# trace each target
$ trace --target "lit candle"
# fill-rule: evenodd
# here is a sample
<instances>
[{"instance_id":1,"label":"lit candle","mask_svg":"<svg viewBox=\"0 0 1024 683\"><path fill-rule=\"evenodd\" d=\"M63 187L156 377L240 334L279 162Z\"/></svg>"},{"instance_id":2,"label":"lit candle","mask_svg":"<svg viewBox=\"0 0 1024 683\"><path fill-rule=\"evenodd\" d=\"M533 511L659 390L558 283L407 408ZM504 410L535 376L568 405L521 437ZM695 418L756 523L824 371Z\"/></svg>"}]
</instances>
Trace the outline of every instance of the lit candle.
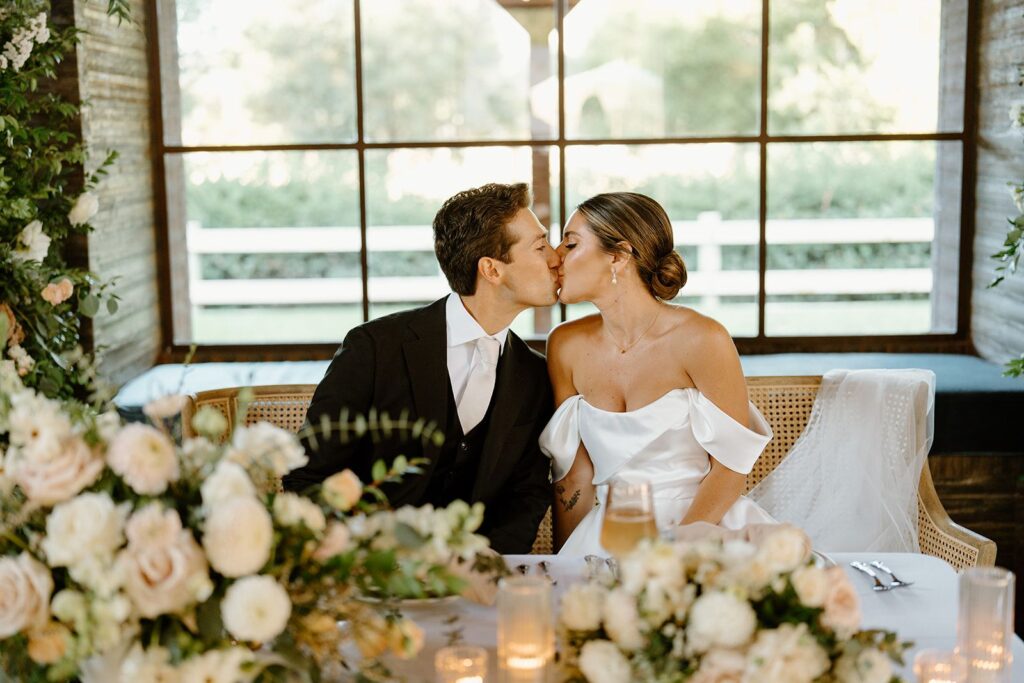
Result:
<instances>
[{"instance_id":1,"label":"lit candle","mask_svg":"<svg viewBox=\"0 0 1024 683\"><path fill-rule=\"evenodd\" d=\"M443 647L435 654L435 669L437 683L484 683L487 667L487 653L483 648L470 646Z\"/></svg>"},{"instance_id":2,"label":"lit candle","mask_svg":"<svg viewBox=\"0 0 1024 683\"><path fill-rule=\"evenodd\" d=\"M913 666L915 675L919 683L964 683L966 676L963 661L953 652L929 649L918 652L915 657Z\"/></svg>"},{"instance_id":3,"label":"lit candle","mask_svg":"<svg viewBox=\"0 0 1024 683\"><path fill-rule=\"evenodd\" d=\"M551 581L538 577L519 576L504 579L500 584L497 600L498 614L497 633L499 665L503 680L512 683L538 683L547 679L548 665L554 654L554 637Z\"/></svg>"},{"instance_id":4,"label":"lit candle","mask_svg":"<svg viewBox=\"0 0 1024 683\"><path fill-rule=\"evenodd\" d=\"M959 589L958 645L956 650L966 666L965 679L971 683L1009 683L1012 658L1010 647L1013 636L1013 619L1015 578L1012 572L998 567L976 567L965 570L961 577Z\"/></svg>"}]
</instances>

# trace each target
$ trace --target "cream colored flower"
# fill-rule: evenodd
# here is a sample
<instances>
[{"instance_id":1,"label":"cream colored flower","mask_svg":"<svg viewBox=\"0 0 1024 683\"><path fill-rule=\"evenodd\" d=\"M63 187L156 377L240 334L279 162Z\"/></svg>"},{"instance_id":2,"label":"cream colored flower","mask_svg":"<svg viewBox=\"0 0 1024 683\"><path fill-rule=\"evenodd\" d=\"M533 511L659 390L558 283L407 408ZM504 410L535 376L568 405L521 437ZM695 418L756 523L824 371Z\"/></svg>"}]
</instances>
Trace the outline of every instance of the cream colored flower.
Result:
<instances>
[{"instance_id":1,"label":"cream colored flower","mask_svg":"<svg viewBox=\"0 0 1024 683\"><path fill-rule=\"evenodd\" d=\"M200 489L204 507L209 510L219 503L235 498L256 498L256 491L251 479L243 467L236 463L222 460L217 465L213 472L203 483Z\"/></svg>"},{"instance_id":2,"label":"cream colored flower","mask_svg":"<svg viewBox=\"0 0 1024 683\"><path fill-rule=\"evenodd\" d=\"M641 625L636 602L636 597L620 587L612 590L606 596L603 607L603 621L605 629L611 639L621 648L628 651L636 650L644 646L644 638L640 629Z\"/></svg>"},{"instance_id":3,"label":"cream colored flower","mask_svg":"<svg viewBox=\"0 0 1024 683\"><path fill-rule=\"evenodd\" d=\"M77 198L75 203L68 215L69 222L73 225L80 225L86 223L97 214L99 207L99 203L97 197L90 192L84 192Z\"/></svg>"},{"instance_id":4,"label":"cream colored flower","mask_svg":"<svg viewBox=\"0 0 1024 683\"><path fill-rule=\"evenodd\" d=\"M84 493L69 501L57 505L48 516L46 522L46 535L41 544L51 567L71 567L90 557L110 557L123 543L123 525L128 512L128 505L117 506L107 493Z\"/></svg>"},{"instance_id":5,"label":"cream colored flower","mask_svg":"<svg viewBox=\"0 0 1024 683\"><path fill-rule=\"evenodd\" d=\"M828 576L823 569L812 566L804 566L794 571L791 576L791 581L799 599L805 605L809 607L819 607L823 606L830 589Z\"/></svg>"},{"instance_id":6,"label":"cream colored flower","mask_svg":"<svg viewBox=\"0 0 1024 683\"><path fill-rule=\"evenodd\" d=\"M348 511L362 498L362 483L356 475L348 468L327 478L322 484L322 496L327 503L338 510Z\"/></svg>"},{"instance_id":7,"label":"cream colored flower","mask_svg":"<svg viewBox=\"0 0 1024 683\"><path fill-rule=\"evenodd\" d=\"M283 476L292 470L305 465L308 459L303 448L294 434L266 422L260 422L251 426L236 428L225 457L232 461L238 463L247 469L255 467L271 472L278 476Z\"/></svg>"},{"instance_id":8,"label":"cream colored flower","mask_svg":"<svg viewBox=\"0 0 1024 683\"><path fill-rule=\"evenodd\" d=\"M820 619L823 626L833 629L840 638L848 638L859 629L861 618L859 600L856 592L842 568L838 567L832 567L826 570L829 585L829 590L824 602L824 611Z\"/></svg>"},{"instance_id":9,"label":"cream colored flower","mask_svg":"<svg viewBox=\"0 0 1024 683\"><path fill-rule=\"evenodd\" d=\"M888 683L893 675L892 666L888 657L875 648L866 648L861 650L855 655L851 653L845 653L837 660L834 672L839 683Z\"/></svg>"},{"instance_id":10,"label":"cream colored flower","mask_svg":"<svg viewBox=\"0 0 1024 683\"><path fill-rule=\"evenodd\" d=\"M792 525L782 525L759 541L756 558L765 564L770 571L777 573L789 572L806 563L810 553L809 541L804 533Z\"/></svg>"},{"instance_id":11,"label":"cream colored flower","mask_svg":"<svg viewBox=\"0 0 1024 683\"><path fill-rule=\"evenodd\" d=\"M71 297L74 289L74 285L69 278L65 277L56 283L52 282L47 284L41 292L41 297L51 305L56 306L62 303Z\"/></svg>"},{"instance_id":12,"label":"cream colored flower","mask_svg":"<svg viewBox=\"0 0 1024 683\"><path fill-rule=\"evenodd\" d=\"M347 526L340 522L332 521L327 525L327 529L323 539L313 555L313 559L319 562L324 563L334 557L347 551L351 546L351 535Z\"/></svg>"},{"instance_id":13,"label":"cream colored flower","mask_svg":"<svg viewBox=\"0 0 1024 683\"><path fill-rule=\"evenodd\" d=\"M286 590L270 576L248 576L233 583L228 589L221 606L222 619L226 630L238 640L263 643L271 641L284 631L291 613L291 602Z\"/></svg>"},{"instance_id":14,"label":"cream colored flower","mask_svg":"<svg viewBox=\"0 0 1024 683\"><path fill-rule=\"evenodd\" d=\"M19 234L15 249L13 250L12 255L15 259L23 261L32 261L40 263L46 258L52 239L44 233L42 223L38 220L34 220L27 224Z\"/></svg>"},{"instance_id":15,"label":"cream colored flower","mask_svg":"<svg viewBox=\"0 0 1024 683\"><path fill-rule=\"evenodd\" d=\"M246 683L253 680L258 670L254 668L243 668L255 659L254 655L249 649L238 647L233 647L222 650L211 650L200 655L191 657L183 662L180 668L182 683L200 682L205 683Z\"/></svg>"},{"instance_id":16,"label":"cream colored flower","mask_svg":"<svg viewBox=\"0 0 1024 683\"><path fill-rule=\"evenodd\" d=\"M273 539L273 526L271 518L264 505L253 498L236 497L216 504L210 513L204 528L203 546L212 567L226 577L234 578L256 573L265 565L269 558Z\"/></svg>"},{"instance_id":17,"label":"cream colored flower","mask_svg":"<svg viewBox=\"0 0 1024 683\"><path fill-rule=\"evenodd\" d=\"M810 683L828 670L830 665L829 657L809 632L806 624L802 623L795 625L786 622L776 629L763 630L758 633L755 641L748 651L746 675L748 681L784 681L788 683Z\"/></svg>"},{"instance_id":18,"label":"cream colored flower","mask_svg":"<svg viewBox=\"0 0 1024 683\"><path fill-rule=\"evenodd\" d=\"M71 639L71 632L64 626L56 622L49 622L39 629L30 632L27 651L31 659L38 664L48 665L56 663L67 653Z\"/></svg>"},{"instance_id":19,"label":"cream colored flower","mask_svg":"<svg viewBox=\"0 0 1024 683\"><path fill-rule=\"evenodd\" d=\"M606 592L601 586L593 583L581 583L571 584L562 599L559 614L562 623L566 628L576 631L595 631L600 628Z\"/></svg>"},{"instance_id":20,"label":"cream colored flower","mask_svg":"<svg viewBox=\"0 0 1024 683\"><path fill-rule=\"evenodd\" d=\"M389 644L391 652L400 658L408 660L416 656L422 649L425 638L424 632L416 623L409 619L403 618L390 623Z\"/></svg>"},{"instance_id":21,"label":"cream colored flower","mask_svg":"<svg viewBox=\"0 0 1024 683\"><path fill-rule=\"evenodd\" d=\"M691 608L687 633L690 647L696 652L705 652L715 647L730 648L741 647L749 642L757 626L757 618L750 604L732 594L719 591L709 591L698 597Z\"/></svg>"},{"instance_id":22,"label":"cream colored flower","mask_svg":"<svg viewBox=\"0 0 1024 683\"><path fill-rule=\"evenodd\" d=\"M153 400L146 404L143 409L144 414L150 419L155 421L174 417L182 412L188 402L188 396L180 394L170 394Z\"/></svg>"},{"instance_id":23,"label":"cream colored flower","mask_svg":"<svg viewBox=\"0 0 1024 683\"><path fill-rule=\"evenodd\" d=\"M22 631L30 631L44 626L49 621L49 602L53 587L53 579L47 567L27 553L23 552L17 557L5 556L0 558L0 639L4 639Z\"/></svg>"},{"instance_id":24,"label":"cream colored flower","mask_svg":"<svg viewBox=\"0 0 1024 683\"><path fill-rule=\"evenodd\" d=\"M126 525L127 547L117 559L124 576L125 591L134 603L139 614L146 618L154 618L162 614L177 614L194 603L204 601L212 593L213 585L209 577L206 560L202 550L187 529L183 529L178 513L172 509L165 510L154 502L134 514Z\"/></svg>"},{"instance_id":25,"label":"cream colored flower","mask_svg":"<svg viewBox=\"0 0 1024 683\"><path fill-rule=\"evenodd\" d=\"M89 447L81 437L70 435L58 442L57 451L45 455L32 448L11 448L6 459L6 470L9 477L20 486L29 500L42 505L51 505L68 500L96 481L104 469L104 463L99 454Z\"/></svg>"},{"instance_id":26,"label":"cream colored flower","mask_svg":"<svg viewBox=\"0 0 1024 683\"><path fill-rule=\"evenodd\" d=\"M689 679L687 683L744 683L743 677L746 666L745 656L736 650L718 649L712 649L701 658L699 668L693 677Z\"/></svg>"},{"instance_id":27,"label":"cream colored flower","mask_svg":"<svg viewBox=\"0 0 1024 683\"><path fill-rule=\"evenodd\" d=\"M166 435L149 425L135 423L124 426L108 446L107 459L110 468L117 474L137 493L144 495L158 495L165 491L169 483L177 480L179 476L178 458L173 445Z\"/></svg>"},{"instance_id":28,"label":"cream colored flower","mask_svg":"<svg viewBox=\"0 0 1024 683\"><path fill-rule=\"evenodd\" d=\"M181 679L179 672L170 661L170 653L166 648L156 645L143 649L140 643L135 642L122 663L120 671L120 680L124 683L191 683L193 682Z\"/></svg>"},{"instance_id":29,"label":"cream colored flower","mask_svg":"<svg viewBox=\"0 0 1024 683\"><path fill-rule=\"evenodd\" d=\"M290 527L297 527L301 524L311 531L318 535L323 533L326 527L326 518L320 507L315 504L307 498L293 493L286 492L277 494L273 503L274 518L283 526Z\"/></svg>"},{"instance_id":30,"label":"cream colored flower","mask_svg":"<svg viewBox=\"0 0 1024 683\"><path fill-rule=\"evenodd\" d=\"M579 660L579 667L589 683L630 683L632 676L631 668L628 660L614 643L604 640L589 640L581 648Z\"/></svg>"}]
</instances>

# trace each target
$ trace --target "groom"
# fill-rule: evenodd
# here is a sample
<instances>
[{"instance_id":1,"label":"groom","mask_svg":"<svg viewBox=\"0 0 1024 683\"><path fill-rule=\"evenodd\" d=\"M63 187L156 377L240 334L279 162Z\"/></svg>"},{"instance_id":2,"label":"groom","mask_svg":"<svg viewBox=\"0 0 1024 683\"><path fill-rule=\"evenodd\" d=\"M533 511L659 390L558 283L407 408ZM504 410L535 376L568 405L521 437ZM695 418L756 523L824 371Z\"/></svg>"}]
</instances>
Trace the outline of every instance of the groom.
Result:
<instances>
[{"instance_id":1,"label":"groom","mask_svg":"<svg viewBox=\"0 0 1024 683\"><path fill-rule=\"evenodd\" d=\"M382 458L388 465L398 455L428 458L423 476L406 476L400 483L383 487L392 505L445 505L457 499L486 504L481 532L499 553L528 553L550 500L549 461L538 448L538 437L552 413L552 396L544 359L508 328L518 314L527 309L556 303L558 257L538 219L529 208L530 196L527 184L490 184L456 194L445 202L433 220L435 254L454 293L432 304L370 321L350 331L317 388L306 416L307 426L317 427L325 417L336 422L344 409L350 418L374 409L397 421L402 415L434 423L445 438L443 445L381 434L375 444L370 436L346 442L339 438L304 437L309 463L284 477L285 490L300 491L347 467L369 482L373 462Z\"/></svg>"}]
</instances>

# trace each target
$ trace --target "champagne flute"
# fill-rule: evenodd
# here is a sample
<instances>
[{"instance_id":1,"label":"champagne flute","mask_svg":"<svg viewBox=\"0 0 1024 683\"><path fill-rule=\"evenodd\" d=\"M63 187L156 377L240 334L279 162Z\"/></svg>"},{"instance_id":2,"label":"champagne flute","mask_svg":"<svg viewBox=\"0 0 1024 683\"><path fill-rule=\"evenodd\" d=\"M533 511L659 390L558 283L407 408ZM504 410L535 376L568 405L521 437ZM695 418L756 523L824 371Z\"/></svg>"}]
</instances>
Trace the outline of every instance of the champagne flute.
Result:
<instances>
[{"instance_id":1,"label":"champagne flute","mask_svg":"<svg viewBox=\"0 0 1024 683\"><path fill-rule=\"evenodd\" d=\"M621 480L613 480L609 486L600 539L601 544L608 552L617 557L627 554L643 539L657 539L659 533L656 525L651 487L648 481L632 482Z\"/></svg>"}]
</instances>

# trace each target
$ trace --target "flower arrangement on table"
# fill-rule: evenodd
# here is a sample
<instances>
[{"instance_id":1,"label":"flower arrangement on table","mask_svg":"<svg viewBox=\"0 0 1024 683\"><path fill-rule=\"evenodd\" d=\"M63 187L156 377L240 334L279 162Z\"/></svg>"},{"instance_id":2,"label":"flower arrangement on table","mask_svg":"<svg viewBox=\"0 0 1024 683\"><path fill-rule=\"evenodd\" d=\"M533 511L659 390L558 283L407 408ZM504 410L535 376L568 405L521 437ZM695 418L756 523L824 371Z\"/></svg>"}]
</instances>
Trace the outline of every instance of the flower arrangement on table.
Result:
<instances>
[{"instance_id":1,"label":"flower arrangement on table","mask_svg":"<svg viewBox=\"0 0 1024 683\"><path fill-rule=\"evenodd\" d=\"M114 413L98 414L82 404L63 404L23 385L12 361L0 362L0 673L20 681L63 681L78 677L85 683L128 681L246 681L317 680L341 665L339 647L346 633L356 641L365 672L384 671L375 659L386 652L410 658L422 647L423 635L418 626L392 609L384 611L357 598L360 592L399 597L450 595L463 589L465 572L488 542L476 533L483 508L457 502L444 509L386 509L379 485L417 471L417 464L400 458L389 468L380 462L374 469L375 481L365 485L347 469L327 479L314 498L268 490L260 484L304 464L307 456L294 435L265 423L238 428L222 446L217 444L226 422L215 410L200 411L193 422L202 436L177 445L168 432L169 418L182 404L170 398L148 408L152 424L122 424Z\"/></svg>"},{"instance_id":2,"label":"flower arrangement on table","mask_svg":"<svg viewBox=\"0 0 1024 683\"><path fill-rule=\"evenodd\" d=\"M569 681L595 683L659 682L741 683L762 681L864 683L888 683L895 679L891 662L901 662L908 643L900 642L894 632L860 630L860 610L855 590L840 567L821 568L809 559L805 538L797 529L782 527L756 544L742 540L645 543L619 562L618 579L607 578L571 586L562 600L559 623Z\"/></svg>"}]
</instances>

